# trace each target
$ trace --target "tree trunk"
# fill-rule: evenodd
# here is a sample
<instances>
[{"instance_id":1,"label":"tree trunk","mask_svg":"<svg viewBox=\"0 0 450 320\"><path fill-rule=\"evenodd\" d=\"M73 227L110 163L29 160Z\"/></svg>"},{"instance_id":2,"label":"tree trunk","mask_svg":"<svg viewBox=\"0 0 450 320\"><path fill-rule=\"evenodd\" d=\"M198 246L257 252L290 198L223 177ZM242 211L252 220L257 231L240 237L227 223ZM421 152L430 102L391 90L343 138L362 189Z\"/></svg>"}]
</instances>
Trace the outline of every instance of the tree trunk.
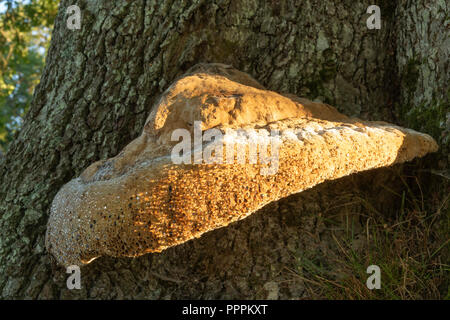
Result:
<instances>
[{"instance_id":1,"label":"tree trunk","mask_svg":"<svg viewBox=\"0 0 450 320\"><path fill-rule=\"evenodd\" d=\"M397 58L398 72L401 84L400 114L399 119L402 124L433 135L441 147L441 151L438 155L439 167L449 170L450 156L450 91L448 85L450 81L450 35L449 4L445 1L425 1L403 0L398 3L397 40Z\"/></svg>"},{"instance_id":2,"label":"tree trunk","mask_svg":"<svg viewBox=\"0 0 450 320\"><path fill-rule=\"evenodd\" d=\"M312 191L272 204L248 218L229 227L211 232L200 238L157 254L150 254L134 259L100 258L82 269L82 290L67 290L65 269L55 265L44 246L44 236L51 202L58 189L94 161L114 156L141 131L153 103L175 78L198 62L222 62L249 73L269 89L291 93L332 104L344 113L362 118L403 122L402 103L421 104L434 94L445 100L448 80L448 33L442 25L448 12L445 2L437 0L403 1L396 7L393 1L381 1L382 30L369 30L366 25L367 9L373 1L343 1L295 0L275 1L225 0L221 1L91 0L61 0L44 72L23 127L0 164L0 298L147 298L293 298L305 295L301 279L292 278L287 270L295 265L293 254L308 246L321 247L320 231L315 224L315 216L325 198L332 199L339 189L336 184L350 185L353 179L325 184L326 193ZM69 30L66 26L66 8L75 3L82 11L81 30ZM422 59L413 71L420 76L411 90L405 72L416 53ZM307 232L315 234L315 241L305 240L301 235ZM420 114L425 113L427 108L421 107Z\"/></svg>"}]
</instances>

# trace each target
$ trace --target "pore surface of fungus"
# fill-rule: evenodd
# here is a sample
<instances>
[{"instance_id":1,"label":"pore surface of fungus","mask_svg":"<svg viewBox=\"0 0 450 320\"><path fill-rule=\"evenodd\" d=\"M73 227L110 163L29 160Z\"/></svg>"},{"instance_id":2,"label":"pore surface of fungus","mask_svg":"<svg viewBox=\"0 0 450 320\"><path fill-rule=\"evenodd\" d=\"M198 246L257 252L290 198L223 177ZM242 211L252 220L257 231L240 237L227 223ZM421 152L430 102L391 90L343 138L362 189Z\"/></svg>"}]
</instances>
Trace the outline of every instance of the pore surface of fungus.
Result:
<instances>
[{"instance_id":1,"label":"pore surface of fungus","mask_svg":"<svg viewBox=\"0 0 450 320\"><path fill-rule=\"evenodd\" d=\"M404 162L437 150L437 143L428 135L383 122L371 122L345 116L331 106L290 95L285 95L267 90L251 77L226 65L216 64L203 64L195 67L172 84L161 97L146 121L142 134L128 145L115 157L93 163L82 174L62 187L53 200L46 235L46 247L62 265L83 265L102 255L135 257L151 252L158 252L244 218L271 202L312 187L324 181L338 178L357 172ZM193 159L214 144L212 155L223 162L173 163L173 149L180 141L172 141L173 132L181 128L196 138L196 123L201 134L213 129L217 132L224 133L223 137L201 140L200 147L194 143L191 151L184 150L183 159ZM266 156L277 162L274 171L268 174L270 163L261 157L251 160L251 150L261 151L264 144L258 144L255 150L250 143L240 143L244 137L248 141L267 141L268 137L278 144L267 144ZM247 162L238 160L239 151L248 156ZM233 135L224 134L230 130L241 133Z\"/></svg>"}]
</instances>

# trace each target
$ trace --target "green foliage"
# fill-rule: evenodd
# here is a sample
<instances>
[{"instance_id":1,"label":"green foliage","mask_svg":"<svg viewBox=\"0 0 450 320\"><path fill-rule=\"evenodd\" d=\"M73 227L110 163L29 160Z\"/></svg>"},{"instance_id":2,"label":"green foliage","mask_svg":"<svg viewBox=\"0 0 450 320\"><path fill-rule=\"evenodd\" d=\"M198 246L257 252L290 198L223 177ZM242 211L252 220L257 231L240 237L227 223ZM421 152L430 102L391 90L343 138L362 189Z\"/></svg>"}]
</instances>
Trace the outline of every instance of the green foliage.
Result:
<instances>
[{"instance_id":1,"label":"green foliage","mask_svg":"<svg viewBox=\"0 0 450 320\"><path fill-rule=\"evenodd\" d=\"M30 104L34 88L38 83L43 69L46 51L50 42L50 36L57 10L58 0L34 0L30 1L16 0L0 0L0 130L0 150L6 150L7 146L15 133L21 127L22 119Z\"/></svg>"}]
</instances>

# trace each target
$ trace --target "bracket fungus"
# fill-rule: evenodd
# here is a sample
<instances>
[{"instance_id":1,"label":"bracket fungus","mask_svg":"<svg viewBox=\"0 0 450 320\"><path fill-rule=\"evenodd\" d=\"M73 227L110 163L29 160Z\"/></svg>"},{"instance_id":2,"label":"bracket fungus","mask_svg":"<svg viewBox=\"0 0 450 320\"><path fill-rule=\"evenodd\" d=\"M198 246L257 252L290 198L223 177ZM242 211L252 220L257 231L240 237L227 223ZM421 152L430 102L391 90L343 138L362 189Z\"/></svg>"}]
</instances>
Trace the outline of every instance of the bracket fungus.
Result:
<instances>
[{"instance_id":1,"label":"bracket fungus","mask_svg":"<svg viewBox=\"0 0 450 320\"><path fill-rule=\"evenodd\" d=\"M115 157L93 163L81 175L64 185L53 200L46 235L46 248L64 266L85 264L102 255L135 257L151 252L158 252L200 236L204 233L242 219L269 203L302 191L327 180L335 179L357 172L408 161L439 149L436 143L429 135L384 122L365 121L345 116L329 105L267 90L249 75L222 64L200 64L178 79L164 92L148 118L141 135L129 144ZM186 161L176 164L171 156L178 141L172 141L174 130L183 129L195 136L195 122L202 132L214 130L224 133L228 130L250 130L260 137L269 137L269 131L277 130L277 171L272 174L261 174L261 169L268 166L267 161L240 161L224 162ZM213 141L200 140L200 148L184 151L183 160L190 159L213 143L225 150L250 152L250 146L237 143L239 136L224 136ZM216 147L214 152L223 157ZM274 154L274 147L267 152Z\"/></svg>"}]
</instances>

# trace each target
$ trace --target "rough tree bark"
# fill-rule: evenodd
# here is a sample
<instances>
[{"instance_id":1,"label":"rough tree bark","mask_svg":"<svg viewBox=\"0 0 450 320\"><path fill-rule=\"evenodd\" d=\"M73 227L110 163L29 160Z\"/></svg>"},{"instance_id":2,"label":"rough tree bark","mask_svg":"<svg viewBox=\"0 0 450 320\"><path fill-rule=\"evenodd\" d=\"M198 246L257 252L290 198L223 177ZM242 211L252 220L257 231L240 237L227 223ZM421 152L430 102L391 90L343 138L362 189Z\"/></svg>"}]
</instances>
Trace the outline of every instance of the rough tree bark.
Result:
<instances>
[{"instance_id":1,"label":"rough tree bark","mask_svg":"<svg viewBox=\"0 0 450 320\"><path fill-rule=\"evenodd\" d=\"M450 72L450 33L449 4L445 1L419 1L403 0L399 2L396 27L397 39L397 53L396 57L398 72L402 90L398 109L400 122L417 130L425 131L435 136L441 147L441 151L439 155L439 167L449 170L450 156L450 93L449 88Z\"/></svg>"},{"instance_id":2,"label":"rough tree bark","mask_svg":"<svg viewBox=\"0 0 450 320\"><path fill-rule=\"evenodd\" d=\"M313 0L258 1L254 0L174 1L126 0L62 0L56 22L44 72L23 127L0 164L0 298L235 298L300 297L304 294L300 279L292 279L279 289L272 279L289 279L284 270L295 262L294 253L311 244L302 239L301 232L311 232L317 235L316 247L320 247L320 233L314 225L314 219L302 220L305 212L318 212L325 197L331 198L338 188L329 187L328 194L311 192L271 205L245 220L159 254L151 254L135 259L101 258L82 269L82 290L67 290L65 270L54 265L44 246L44 237L50 204L58 189L94 161L116 155L125 145L139 134L153 103L174 78L198 62L223 62L249 73L269 89L288 92L330 103L345 113L365 118L401 122L404 115L399 107L408 101L418 105L435 93L442 100L448 97L448 28L444 28L448 11L446 2L438 0L396 1L381 1L382 30L370 30L366 27L368 0L323 1ZM74 3L82 9L82 30L71 31L66 28L66 8ZM418 80L413 89L407 87L410 83L403 70L411 71ZM425 61L415 61L415 54ZM426 112L425 105L418 112Z\"/></svg>"}]
</instances>

